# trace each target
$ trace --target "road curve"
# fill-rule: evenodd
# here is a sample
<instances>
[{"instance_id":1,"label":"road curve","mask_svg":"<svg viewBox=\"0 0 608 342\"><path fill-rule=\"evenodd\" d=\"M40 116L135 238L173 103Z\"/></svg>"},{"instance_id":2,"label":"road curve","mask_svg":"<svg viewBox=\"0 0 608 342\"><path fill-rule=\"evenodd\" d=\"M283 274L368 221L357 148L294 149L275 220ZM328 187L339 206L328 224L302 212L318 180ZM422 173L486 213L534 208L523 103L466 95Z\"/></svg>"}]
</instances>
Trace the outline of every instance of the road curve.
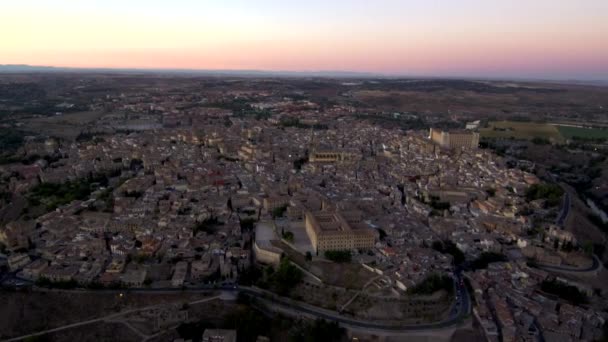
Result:
<instances>
[{"instance_id":1,"label":"road curve","mask_svg":"<svg viewBox=\"0 0 608 342\"><path fill-rule=\"evenodd\" d=\"M578 269L569 267L557 266L545 265L539 264L538 267L545 270L551 271L575 273L583 273L594 272L596 271L602 266L600 261L596 255L593 255L593 263L590 267L582 269Z\"/></svg>"},{"instance_id":2,"label":"road curve","mask_svg":"<svg viewBox=\"0 0 608 342\"><path fill-rule=\"evenodd\" d=\"M405 332L416 332L443 329L460 325L470 312L471 306L469 295L465 286L460 284L459 277L455 282L455 291L460 300L458 305L450 309L449 317L445 320L433 323L402 325L394 325L384 324L372 321L366 321L352 318L342 315L337 312L324 309L276 295L272 292L253 287L239 286L234 285L217 287L207 285L199 288L145 288L89 290L85 289L61 290L52 289L47 291L68 292L99 292L122 293L144 293L207 292L217 290L241 293L257 298L262 302L271 305L277 305L292 312L310 315L322 319L337 322L341 324L357 328L368 329L390 333ZM5 341L18 341L27 338L81 326L121 316L128 313L142 310L148 307L127 311L81 322L74 323L64 326L9 339ZM213 297L204 299L204 301L219 298L217 295Z\"/></svg>"},{"instance_id":3,"label":"road curve","mask_svg":"<svg viewBox=\"0 0 608 342\"><path fill-rule=\"evenodd\" d=\"M272 305L278 305L295 312L303 313L327 320L333 321L353 327L368 329L373 329L377 331L393 332L405 332L422 331L442 329L455 326L460 325L462 321L470 312L470 299L466 287L457 283L456 290L461 300L457 313L440 322L408 325L391 325L370 321L365 321L343 316L336 312L320 308L300 302L277 296L257 288L241 287L238 290L243 293L253 296Z\"/></svg>"}]
</instances>

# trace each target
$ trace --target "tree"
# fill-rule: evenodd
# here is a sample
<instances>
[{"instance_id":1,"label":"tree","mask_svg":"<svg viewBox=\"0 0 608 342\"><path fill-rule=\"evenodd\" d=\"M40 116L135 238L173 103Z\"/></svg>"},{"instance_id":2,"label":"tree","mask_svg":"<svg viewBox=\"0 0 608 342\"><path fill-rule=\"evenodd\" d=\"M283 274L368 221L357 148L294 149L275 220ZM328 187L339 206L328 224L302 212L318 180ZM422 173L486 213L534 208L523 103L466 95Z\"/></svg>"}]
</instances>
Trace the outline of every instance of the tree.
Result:
<instances>
[{"instance_id":1,"label":"tree","mask_svg":"<svg viewBox=\"0 0 608 342\"><path fill-rule=\"evenodd\" d=\"M293 161L293 168L296 170L301 170L304 164L308 162L308 158L307 157L303 157Z\"/></svg>"},{"instance_id":2,"label":"tree","mask_svg":"<svg viewBox=\"0 0 608 342\"><path fill-rule=\"evenodd\" d=\"M483 269L487 268L490 263L507 261L506 256L500 253L488 252L483 252L480 256L471 263L472 270Z\"/></svg>"},{"instance_id":3,"label":"tree","mask_svg":"<svg viewBox=\"0 0 608 342\"><path fill-rule=\"evenodd\" d=\"M547 293L552 294L558 296L563 299L575 304L584 304L588 303L588 299L586 295L574 286L568 285L557 280L553 279L554 280L546 280L541 283L541 290Z\"/></svg>"},{"instance_id":4,"label":"tree","mask_svg":"<svg viewBox=\"0 0 608 342\"><path fill-rule=\"evenodd\" d=\"M414 287L408 289L408 292L412 294L421 294L425 295L432 294L440 290L444 290L451 294L453 293L454 287L452 278L446 275L440 275L435 273L428 276L421 282Z\"/></svg>"},{"instance_id":5,"label":"tree","mask_svg":"<svg viewBox=\"0 0 608 342\"><path fill-rule=\"evenodd\" d=\"M575 248L572 242L573 241L567 241L567 242L562 244L562 248L561 246L562 251L566 252L570 252L574 250Z\"/></svg>"},{"instance_id":6,"label":"tree","mask_svg":"<svg viewBox=\"0 0 608 342\"><path fill-rule=\"evenodd\" d=\"M595 245L591 242L584 242L582 246L583 251L588 255L592 255L597 252L596 249L596 245ZM598 255L599 257L599 252ZM601 244L600 245L601 247Z\"/></svg>"},{"instance_id":7,"label":"tree","mask_svg":"<svg viewBox=\"0 0 608 342\"><path fill-rule=\"evenodd\" d=\"M316 321L308 323L306 320L303 326L298 326L290 332L290 340L296 342L304 342L323 341L332 342L343 341L345 334L345 330L339 326L338 322L329 322L318 318Z\"/></svg>"},{"instance_id":8,"label":"tree","mask_svg":"<svg viewBox=\"0 0 608 342\"><path fill-rule=\"evenodd\" d=\"M263 276L262 270L258 266L253 265L247 268L246 268L239 272L238 277L238 283L246 286L250 286L256 284Z\"/></svg>"},{"instance_id":9,"label":"tree","mask_svg":"<svg viewBox=\"0 0 608 342\"><path fill-rule=\"evenodd\" d=\"M280 263L278 269L271 275L269 280L272 287L278 294L283 295L287 295L291 289L297 285L301 281L303 277L302 271L295 266L290 262L288 258L283 258Z\"/></svg>"},{"instance_id":10,"label":"tree","mask_svg":"<svg viewBox=\"0 0 608 342\"><path fill-rule=\"evenodd\" d=\"M284 205L273 209L272 211L272 215L273 219L280 218L278 217L283 217L287 209L287 205Z\"/></svg>"},{"instance_id":11,"label":"tree","mask_svg":"<svg viewBox=\"0 0 608 342\"><path fill-rule=\"evenodd\" d=\"M256 219L250 218L243 218L245 219L241 219L240 222L241 229L246 230L251 230L254 228L255 220Z\"/></svg>"},{"instance_id":12,"label":"tree","mask_svg":"<svg viewBox=\"0 0 608 342\"><path fill-rule=\"evenodd\" d=\"M343 263L350 262L352 257L351 252L347 250L348 251L325 251L324 256L328 259L335 262L339 263Z\"/></svg>"},{"instance_id":13,"label":"tree","mask_svg":"<svg viewBox=\"0 0 608 342\"><path fill-rule=\"evenodd\" d=\"M282 234L282 238L289 242L293 242L294 240L294 234L291 232L290 231L286 232L283 231Z\"/></svg>"},{"instance_id":14,"label":"tree","mask_svg":"<svg viewBox=\"0 0 608 342\"><path fill-rule=\"evenodd\" d=\"M312 255L310 251L307 251L305 257L306 261L312 261Z\"/></svg>"},{"instance_id":15,"label":"tree","mask_svg":"<svg viewBox=\"0 0 608 342\"><path fill-rule=\"evenodd\" d=\"M525 195L527 200L529 201L541 199L546 199L548 206L555 206L559 204L564 191L560 186L553 184L534 184L528 188Z\"/></svg>"},{"instance_id":16,"label":"tree","mask_svg":"<svg viewBox=\"0 0 608 342\"><path fill-rule=\"evenodd\" d=\"M195 235L199 232L204 232L208 234L213 234L216 230L218 225L223 225L219 221L216 216L212 216L200 222L195 223L197 224L193 227L193 234Z\"/></svg>"},{"instance_id":17,"label":"tree","mask_svg":"<svg viewBox=\"0 0 608 342\"><path fill-rule=\"evenodd\" d=\"M458 265L465 261L465 255L452 241L448 240L442 241L433 241L432 248L442 253L452 255L454 264Z\"/></svg>"}]
</instances>

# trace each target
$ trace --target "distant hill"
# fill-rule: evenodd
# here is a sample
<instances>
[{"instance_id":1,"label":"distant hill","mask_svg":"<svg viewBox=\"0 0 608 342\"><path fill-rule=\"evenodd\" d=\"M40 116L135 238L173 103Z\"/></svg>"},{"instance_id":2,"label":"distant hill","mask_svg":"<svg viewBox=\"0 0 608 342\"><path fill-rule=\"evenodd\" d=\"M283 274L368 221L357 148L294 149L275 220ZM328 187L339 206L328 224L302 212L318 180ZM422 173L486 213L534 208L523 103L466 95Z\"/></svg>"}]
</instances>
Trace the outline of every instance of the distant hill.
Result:
<instances>
[{"instance_id":1,"label":"distant hill","mask_svg":"<svg viewBox=\"0 0 608 342\"><path fill-rule=\"evenodd\" d=\"M379 75L370 73L342 71L314 71L310 72L288 71L243 70L216 70L194 69L149 69L127 68L75 68L63 67L41 66L34 66L22 64L4 65L0 65L0 73L8 73L63 72L92 73L117 73L140 74L164 74L187 75L214 76L233 76L256 77L270 76L273 77L335 77L340 78L344 77L351 78L361 78L378 77Z\"/></svg>"},{"instance_id":2,"label":"distant hill","mask_svg":"<svg viewBox=\"0 0 608 342\"><path fill-rule=\"evenodd\" d=\"M38 72L49 72L67 70L66 68L59 68L47 66L33 66L22 64L14 64L4 65L0 64L0 73L5 73Z\"/></svg>"},{"instance_id":3,"label":"distant hill","mask_svg":"<svg viewBox=\"0 0 608 342\"><path fill-rule=\"evenodd\" d=\"M569 80L547 79L528 78L472 77L463 76L461 77L423 76L405 75L394 75L366 72L338 71L279 71L257 70L219 70L201 69L139 68L79 68L69 67L35 66L24 64L0 64L0 74L5 73L58 73L62 72L79 73L132 74L157 74L191 76L219 76L242 77L294 77L298 78L305 77L352 78L401 79L436 80L458 80L481 81L507 81L548 83L580 85L608 86L608 80Z\"/></svg>"}]
</instances>

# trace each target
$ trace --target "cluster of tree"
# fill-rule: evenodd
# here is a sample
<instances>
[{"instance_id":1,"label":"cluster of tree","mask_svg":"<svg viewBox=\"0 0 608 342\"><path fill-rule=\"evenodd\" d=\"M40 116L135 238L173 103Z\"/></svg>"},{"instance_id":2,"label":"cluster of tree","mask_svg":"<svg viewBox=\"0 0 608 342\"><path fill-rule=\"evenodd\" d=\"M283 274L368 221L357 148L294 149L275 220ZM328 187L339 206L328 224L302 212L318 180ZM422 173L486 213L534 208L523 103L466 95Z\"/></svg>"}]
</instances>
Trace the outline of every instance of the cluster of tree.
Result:
<instances>
[{"instance_id":1,"label":"cluster of tree","mask_svg":"<svg viewBox=\"0 0 608 342\"><path fill-rule=\"evenodd\" d=\"M222 101L214 102L206 104L207 107L211 107L227 109L234 111L234 115L237 115L253 110L253 107L250 105L248 100L243 98L236 98L229 101L225 101L227 100Z\"/></svg>"},{"instance_id":2,"label":"cluster of tree","mask_svg":"<svg viewBox=\"0 0 608 342\"><path fill-rule=\"evenodd\" d=\"M305 164L308 162L308 158L307 157L303 157L298 159L297 159L293 161L293 168L296 170L301 170L304 164Z\"/></svg>"},{"instance_id":3,"label":"cluster of tree","mask_svg":"<svg viewBox=\"0 0 608 342\"><path fill-rule=\"evenodd\" d=\"M97 143L103 142L104 140L101 136L109 134L105 132L93 132L89 131L87 132L82 132L78 134L76 138L75 137L76 142L84 142L93 141Z\"/></svg>"},{"instance_id":4,"label":"cluster of tree","mask_svg":"<svg viewBox=\"0 0 608 342\"><path fill-rule=\"evenodd\" d=\"M231 162L236 162L240 160L237 158L224 155L220 155L216 158L219 160Z\"/></svg>"},{"instance_id":5,"label":"cluster of tree","mask_svg":"<svg viewBox=\"0 0 608 342\"><path fill-rule=\"evenodd\" d=\"M288 258L283 258L280 263L276 271L269 278L270 285L273 290L277 293L281 295L287 295L290 291L294 287L299 284L303 277L302 271L295 266L290 262Z\"/></svg>"},{"instance_id":6,"label":"cluster of tree","mask_svg":"<svg viewBox=\"0 0 608 342\"><path fill-rule=\"evenodd\" d=\"M39 287L51 288L64 289L73 289L79 286L78 282L74 280L64 281L54 281L47 278L41 277L36 280L35 285Z\"/></svg>"},{"instance_id":7,"label":"cluster of tree","mask_svg":"<svg viewBox=\"0 0 608 342\"><path fill-rule=\"evenodd\" d=\"M131 159L130 164L130 170L134 171L138 171L144 167L144 163L142 160L134 158L135 159Z\"/></svg>"},{"instance_id":8,"label":"cluster of tree","mask_svg":"<svg viewBox=\"0 0 608 342\"><path fill-rule=\"evenodd\" d=\"M192 211L192 208L190 207L182 207L178 209L177 214L178 215L190 215Z\"/></svg>"},{"instance_id":9,"label":"cluster of tree","mask_svg":"<svg viewBox=\"0 0 608 342\"><path fill-rule=\"evenodd\" d=\"M450 294L454 292L454 287L452 278L446 275L432 274L427 276L424 280L412 288L408 289L408 292L412 294L427 295L432 294L440 290L444 290Z\"/></svg>"},{"instance_id":10,"label":"cluster of tree","mask_svg":"<svg viewBox=\"0 0 608 342\"><path fill-rule=\"evenodd\" d=\"M69 203L75 200L84 200L89 197L93 189L93 185L96 184L103 186L107 186L109 181L107 175L91 175L88 177L62 183L42 183L33 188L27 196L29 204L35 206L45 204L46 210L51 211L58 207Z\"/></svg>"},{"instance_id":11,"label":"cluster of tree","mask_svg":"<svg viewBox=\"0 0 608 342\"><path fill-rule=\"evenodd\" d=\"M40 160L44 160L50 164L60 160L61 156L56 154L50 155L46 155L42 156L38 154L21 155L9 154L11 153L0 156L0 165L16 163L20 163L24 165L30 165Z\"/></svg>"},{"instance_id":12,"label":"cluster of tree","mask_svg":"<svg viewBox=\"0 0 608 342\"><path fill-rule=\"evenodd\" d=\"M205 104L206 107L211 107L227 109L232 111L234 117L252 117L258 120L264 120L269 118L272 114L269 110L263 109L254 108L249 104L249 100L242 98L236 98L230 101L222 101Z\"/></svg>"},{"instance_id":13,"label":"cluster of tree","mask_svg":"<svg viewBox=\"0 0 608 342\"><path fill-rule=\"evenodd\" d=\"M387 234L383 229L379 228L377 230L379 234L379 238L382 242L387 236Z\"/></svg>"},{"instance_id":14,"label":"cluster of tree","mask_svg":"<svg viewBox=\"0 0 608 342\"><path fill-rule=\"evenodd\" d=\"M289 242L293 243L294 239L294 234L291 232L289 231L285 232L284 229L281 233L283 239Z\"/></svg>"},{"instance_id":15,"label":"cluster of tree","mask_svg":"<svg viewBox=\"0 0 608 342\"><path fill-rule=\"evenodd\" d=\"M432 248L442 253L452 255L454 264L458 265L465 261L465 255L452 241L448 240L442 241L433 241Z\"/></svg>"},{"instance_id":16,"label":"cluster of tree","mask_svg":"<svg viewBox=\"0 0 608 342\"><path fill-rule=\"evenodd\" d=\"M420 201L427 204L433 208L434 210L432 211L437 211L434 216L445 210L449 210L451 206L449 202L440 201L440 198L436 196L430 196L430 201L429 201L422 197L419 197Z\"/></svg>"},{"instance_id":17,"label":"cluster of tree","mask_svg":"<svg viewBox=\"0 0 608 342\"><path fill-rule=\"evenodd\" d=\"M10 201L12 197L12 193L8 191L0 191L0 203L4 202L8 202Z\"/></svg>"},{"instance_id":18,"label":"cluster of tree","mask_svg":"<svg viewBox=\"0 0 608 342\"><path fill-rule=\"evenodd\" d=\"M575 141L589 142L596 143L603 143L607 141L608 141L608 138L604 137L592 137L578 136L574 136L569 139L571 139Z\"/></svg>"},{"instance_id":19,"label":"cluster of tree","mask_svg":"<svg viewBox=\"0 0 608 342\"><path fill-rule=\"evenodd\" d=\"M114 203L113 188L107 188L101 192L97 197L97 201L94 206L88 208L93 211L101 211L109 213L112 213L114 208Z\"/></svg>"},{"instance_id":20,"label":"cluster of tree","mask_svg":"<svg viewBox=\"0 0 608 342\"><path fill-rule=\"evenodd\" d=\"M250 231L254 228L256 220L253 218L242 218L244 219L240 219L240 226L242 230Z\"/></svg>"},{"instance_id":21,"label":"cluster of tree","mask_svg":"<svg viewBox=\"0 0 608 342\"><path fill-rule=\"evenodd\" d=\"M498 156L505 156L507 150L506 146L502 145L503 144L498 144L496 139L486 138L482 138L479 143L479 147L482 149L490 149L494 151Z\"/></svg>"},{"instance_id":22,"label":"cluster of tree","mask_svg":"<svg viewBox=\"0 0 608 342\"><path fill-rule=\"evenodd\" d=\"M211 216L200 222L197 222L193 228L193 234L195 235L199 232L204 232L208 234L214 234L216 231L218 226L224 225L222 221L221 223L216 216Z\"/></svg>"},{"instance_id":23,"label":"cluster of tree","mask_svg":"<svg viewBox=\"0 0 608 342\"><path fill-rule=\"evenodd\" d=\"M283 118L285 119L281 119L280 124L283 127L293 127L297 128L306 129L325 130L328 129L328 126L324 124L308 124L302 123L299 119L295 118Z\"/></svg>"},{"instance_id":24,"label":"cluster of tree","mask_svg":"<svg viewBox=\"0 0 608 342\"><path fill-rule=\"evenodd\" d=\"M2 151L2 157L7 159L9 159L9 155L23 145L24 139L24 133L20 131L14 129L6 128L0 128L0 151Z\"/></svg>"},{"instance_id":25,"label":"cluster of tree","mask_svg":"<svg viewBox=\"0 0 608 342\"><path fill-rule=\"evenodd\" d=\"M441 211L445 210L449 210L450 206L450 204L449 202L431 201L430 205L433 209Z\"/></svg>"},{"instance_id":26,"label":"cluster of tree","mask_svg":"<svg viewBox=\"0 0 608 342\"><path fill-rule=\"evenodd\" d=\"M335 262L342 263L350 262L352 258L351 252L347 250L343 251L331 250L333 251L325 251L324 256L328 259Z\"/></svg>"},{"instance_id":27,"label":"cluster of tree","mask_svg":"<svg viewBox=\"0 0 608 342\"><path fill-rule=\"evenodd\" d=\"M355 114L355 117L358 119L367 121L371 123L382 127L391 128L399 127L405 130L412 129L412 130L423 129L428 129L428 125L422 118L418 117L415 119L405 119L401 117L396 117L392 115L364 114Z\"/></svg>"},{"instance_id":28,"label":"cluster of tree","mask_svg":"<svg viewBox=\"0 0 608 342\"><path fill-rule=\"evenodd\" d=\"M141 253L137 253L139 254L135 254L131 259L132 262L139 264L143 264L154 259L154 257ZM141 247L141 241L137 240L136 243L136 247Z\"/></svg>"},{"instance_id":29,"label":"cluster of tree","mask_svg":"<svg viewBox=\"0 0 608 342\"><path fill-rule=\"evenodd\" d=\"M95 282L80 283L75 280L59 280L55 281L44 277L40 277L35 281L35 285L39 287L49 288L56 289L68 289L83 288L95 290L98 289L118 289L125 288L125 285L120 282L115 282L109 285L105 285L99 282L93 281Z\"/></svg>"},{"instance_id":30,"label":"cluster of tree","mask_svg":"<svg viewBox=\"0 0 608 342\"><path fill-rule=\"evenodd\" d=\"M232 329L237 331L237 340L245 342L255 342L258 336L268 336L271 329L271 320L250 307L243 307L225 316L223 320L223 327L227 329Z\"/></svg>"},{"instance_id":31,"label":"cluster of tree","mask_svg":"<svg viewBox=\"0 0 608 342\"><path fill-rule=\"evenodd\" d=\"M307 251L305 255L305 260L308 261L312 261L312 253L309 251Z\"/></svg>"},{"instance_id":32,"label":"cluster of tree","mask_svg":"<svg viewBox=\"0 0 608 342\"><path fill-rule=\"evenodd\" d=\"M337 322L331 322L320 319L318 319L313 322L305 321L298 325L294 326L289 335L289 340L293 342L309 342L324 341L333 342L342 341L345 336L345 329L341 328Z\"/></svg>"},{"instance_id":33,"label":"cluster of tree","mask_svg":"<svg viewBox=\"0 0 608 342\"><path fill-rule=\"evenodd\" d=\"M12 83L0 84L0 99L9 103L20 105L25 102L40 100L46 98L46 91L40 84L31 82L27 83L23 83L11 82Z\"/></svg>"},{"instance_id":34,"label":"cluster of tree","mask_svg":"<svg viewBox=\"0 0 608 342\"><path fill-rule=\"evenodd\" d=\"M286 205L284 205L273 209L272 211L272 215L273 219L280 218L278 217L283 217L286 211L288 206Z\"/></svg>"},{"instance_id":35,"label":"cluster of tree","mask_svg":"<svg viewBox=\"0 0 608 342\"><path fill-rule=\"evenodd\" d=\"M274 340L284 340L290 342L302 342L325 341L332 342L343 341L346 337L344 329L339 327L337 323L320 320L313 321L307 320L296 320L280 315L269 317L251 307L248 298L243 303L239 295L239 303L245 304L224 316L220 316L215 319L207 319L194 322L182 323L177 329L180 338L187 340L200 341L205 330L210 329L228 329L237 330L237 342L255 342L259 336L266 336Z\"/></svg>"},{"instance_id":36,"label":"cluster of tree","mask_svg":"<svg viewBox=\"0 0 608 342\"><path fill-rule=\"evenodd\" d=\"M245 286L249 286L257 284L261 280L263 279L264 274L264 270L254 264L253 265L240 271L238 274L238 283Z\"/></svg>"},{"instance_id":37,"label":"cluster of tree","mask_svg":"<svg viewBox=\"0 0 608 342\"><path fill-rule=\"evenodd\" d=\"M269 289L278 294L283 296L288 295L292 288L293 288L299 284L303 277L302 271L291 263L288 258L283 258L276 270L270 265L262 270L253 267L247 270L241 271L245 273L239 275L239 283L244 284L254 284L262 288Z\"/></svg>"},{"instance_id":38,"label":"cluster of tree","mask_svg":"<svg viewBox=\"0 0 608 342\"><path fill-rule=\"evenodd\" d=\"M196 322L189 322L180 324L176 329L176 330L180 337L184 340L197 341L201 341L203 333L207 329L214 329L218 328L218 326L206 320L201 320Z\"/></svg>"},{"instance_id":39,"label":"cluster of tree","mask_svg":"<svg viewBox=\"0 0 608 342\"><path fill-rule=\"evenodd\" d=\"M584 304L588 303L588 299L585 293L581 292L579 289L574 286L569 285L554 279L552 280L546 280L542 282L541 286L541 290L547 293L555 295L565 300L575 304Z\"/></svg>"},{"instance_id":40,"label":"cluster of tree","mask_svg":"<svg viewBox=\"0 0 608 342\"><path fill-rule=\"evenodd\" d=\"M474 270L483 269L487 268L490 263L507 261L506 256L500 253L490 252L483 252L480 256L471 263L471 268Z\"/></svg>"},{"instance_id":41,"label":"cluster of tree","mask_svg":"<svg viewBox=\"0 0 608 342\"><path fill-rule=\"evenodd\" d=\"M589 214L588 217L590 221L606 234L608 234L608 222L604 222L601 217L595 214Z\"/></svg>"},{"instance_id":42,"label":"cluster of tree","mask_svg":"<svg viewBox=\"0 0 608 342\"><path fill-rule=\"evenodd\" d=\"M143 192L139 190L128 190L123 192L123 196L126 197L135 198L137 199L143 196Z\"/></svg>"},{"instance_id":43,"label":"cluster of tree","mask_svg":"<svg viewBox=\"0 0 608 342\"><path fill-rule=\"evenodd\" d=\"M564 191L561 187L555 184L546 184L534 184L528 188L525 195L527 200L529 201L541 199L546 199L548 206L555 206L559 204Z\"/></svg>"},{"instance_id":44,"label":"cluster of tree","mask_svg":"<svg viewBox=\"0 0 608 342\"><path fill-rule=\"evenodd\" d=\"M540 145L546 145L550 144L550 141L548 139L539 137L535 137L531 140L533 144Z\"/></svg>"},{"instance_id":45,"label":"cluster of tree","mask_svg":"<svg viewBox=\"0 0 608 342\"><path fill-rule=\"evenodd\" d=\"M85 104L76 104L71 107L59 107L60 102L56 100L45 100L38 102L29 104L15 111L16 114L29 114L34 113L40 115L45 115L49 116L54 115L59 112L64 113L72 113L86 111L90 108Z\"/></svg>"},{"instance_id":46,"label":"cluster of tree","mask_svg":"<svg viewBox=\"0 0 608 342\"><path fill-rule=\"evenodd\" d=\"M565 241L560 243L560 241L556 239L554 242L554 247L557 245L558 248L561 244L561 250L565 252L571 252L577 249L576 248L576 247L572 241Z\"/></svg>"}]
</instances>

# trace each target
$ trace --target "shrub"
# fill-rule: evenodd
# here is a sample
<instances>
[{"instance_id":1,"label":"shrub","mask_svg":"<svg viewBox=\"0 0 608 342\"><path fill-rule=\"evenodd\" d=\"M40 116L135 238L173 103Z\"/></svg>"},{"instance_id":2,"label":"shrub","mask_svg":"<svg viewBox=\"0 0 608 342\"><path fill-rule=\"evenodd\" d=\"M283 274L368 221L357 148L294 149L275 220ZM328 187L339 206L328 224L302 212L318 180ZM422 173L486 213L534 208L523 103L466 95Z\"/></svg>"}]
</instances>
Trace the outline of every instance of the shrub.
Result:
<instances>
[{"instance_id":1,"label":"shrub","mask_svg":"<svg viewBox=\"0 0 608 342\"><path fill-rule=\"evenodd\" d=\"M325 251L324 256L328 259L335 262L341 263L350 262L352 257L352 256L350 251Z\"/></svg>"}]
</instances>

